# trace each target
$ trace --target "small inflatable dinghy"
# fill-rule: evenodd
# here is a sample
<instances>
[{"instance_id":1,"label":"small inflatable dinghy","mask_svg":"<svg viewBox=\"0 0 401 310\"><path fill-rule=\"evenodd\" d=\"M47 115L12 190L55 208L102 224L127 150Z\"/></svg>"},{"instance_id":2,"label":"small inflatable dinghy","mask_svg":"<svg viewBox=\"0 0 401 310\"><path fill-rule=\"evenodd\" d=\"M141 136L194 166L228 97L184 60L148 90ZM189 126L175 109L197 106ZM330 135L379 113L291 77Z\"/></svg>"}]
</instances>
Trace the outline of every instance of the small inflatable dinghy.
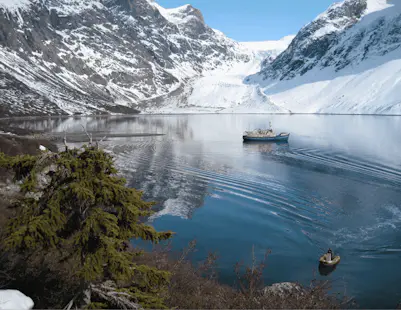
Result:
<instances>
[{"instance_id":1,"label":"small inflatable dinghy","mask_svg":"<svg viewBox=\"0 0 401 310\"><path fill-rule=\"evenodd\" d=\"M328 260L327 254L323 254L325 255L321 256L319 260L321 264L322 264L326 266L333 266L337 265L340 261L340 256L335 256L332 260Z\"/></svg>"}]
</instances>

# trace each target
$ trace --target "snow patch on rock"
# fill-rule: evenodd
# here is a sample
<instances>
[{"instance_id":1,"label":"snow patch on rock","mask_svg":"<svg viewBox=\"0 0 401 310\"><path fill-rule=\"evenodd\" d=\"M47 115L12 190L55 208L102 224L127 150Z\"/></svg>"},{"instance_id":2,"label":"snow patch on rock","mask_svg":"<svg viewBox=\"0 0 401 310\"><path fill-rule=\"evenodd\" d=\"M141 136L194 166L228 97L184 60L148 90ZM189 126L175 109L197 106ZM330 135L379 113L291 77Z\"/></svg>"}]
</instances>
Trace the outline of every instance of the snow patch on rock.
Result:
<instances>
[{"instance_id":1,"label":"snow patch on rock","mask_svg":"<svg viewBox=\"0 0 401 310\"><path fill-rule=\"evenodd\" d=\"M3 310L13 310L17 309L24 310L29 310L33 308L34 307L34 303L32 299L24 294L17 290L0 290L0 309Z\"/></svg>"}]
</instances>

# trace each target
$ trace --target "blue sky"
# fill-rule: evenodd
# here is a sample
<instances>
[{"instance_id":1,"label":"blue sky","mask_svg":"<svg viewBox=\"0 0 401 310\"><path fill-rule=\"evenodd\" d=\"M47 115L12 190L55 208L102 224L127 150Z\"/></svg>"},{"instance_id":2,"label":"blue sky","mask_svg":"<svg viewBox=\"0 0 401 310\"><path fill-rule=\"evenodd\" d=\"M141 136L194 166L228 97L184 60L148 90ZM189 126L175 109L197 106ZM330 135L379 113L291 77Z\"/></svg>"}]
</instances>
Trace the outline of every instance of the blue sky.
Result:
<instances>
[{"instance_id":1,"label":"blue sky","mask_svg":"<svg viewBox=\"0 0 401 310\"><path fill-rule=\"evenodd\" d=\"M177 7L188 3L201 10L208 25L222 31L228 36L239 41L250 41L273 40L279 39L286 35L295 34L304 25L328 8L330 4L340 1L328 0L156 0L159 4L166 8Z\"/></svg>"}]
</instances>

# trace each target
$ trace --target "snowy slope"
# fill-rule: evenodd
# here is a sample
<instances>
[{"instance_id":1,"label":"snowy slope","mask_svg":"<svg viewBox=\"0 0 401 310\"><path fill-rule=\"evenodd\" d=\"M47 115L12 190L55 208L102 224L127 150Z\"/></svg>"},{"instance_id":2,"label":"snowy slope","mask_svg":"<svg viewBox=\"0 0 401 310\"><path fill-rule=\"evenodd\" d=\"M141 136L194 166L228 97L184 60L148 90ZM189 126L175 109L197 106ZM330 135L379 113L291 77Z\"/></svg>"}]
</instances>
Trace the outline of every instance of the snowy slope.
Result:
<instances>
[{"instance_id":1,"label":"snowy slope","mask_svg":"<svg viewBox=\"0 0 401 310\"><path fill-rule=\"evenodd\" d=\"M300 31L285 52L258 73L247 78L247 83L262 88L265 95L275 104L296 113L401 114L401 0L347 0L340 3L335 4Z\"/></svg>"},{"instance_id":2,"label":"snowy slope","mask_svg":"<svg viewBox=\"0 0 401 310\"><path fill-rule=\"evenodd\" d=\"M215 70L204 72L202 76L192 80L180 95L166 100L163 106L149 108L144 111L148 113L214 113L218 112L225 113L256 113L269 111L270 112L288 112L287 110L273 104L269 100L261 91L257 85L248 85L244 83L244 78L259 71L263 63L272 61L282 52L287 48L294 36L287 36L280 40L276 41L254 42L244 42L240 43L240 47L243 52L248 55L249 60L245 61L229 62Z\"/></svg>"}]
</instances>

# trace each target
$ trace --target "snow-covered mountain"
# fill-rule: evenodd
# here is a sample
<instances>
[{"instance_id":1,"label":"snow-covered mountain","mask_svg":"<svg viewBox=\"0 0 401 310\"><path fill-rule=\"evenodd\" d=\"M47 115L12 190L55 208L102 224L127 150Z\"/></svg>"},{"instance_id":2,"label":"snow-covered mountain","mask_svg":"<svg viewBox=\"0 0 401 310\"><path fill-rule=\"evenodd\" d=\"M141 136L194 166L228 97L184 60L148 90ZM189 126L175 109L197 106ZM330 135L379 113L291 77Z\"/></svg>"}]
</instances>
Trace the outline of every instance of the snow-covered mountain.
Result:
<instances>
[{"instance_id":1,"label":"snow-covered mountain","mask_svg":"<svg viewBox=\"0 0 401 310\"><path fill-rule=\"evenodd\" d=\"M296 36L289 36L277 41L238 43L206 25L201 12L190 5L172 9L165 9L152 0L0 0L0 115L85 114L112 112L133 113L140 111L147 113L239 112L254 113L360 113L401 114L401 0L347 0L335 4L302 29Z\"/></svg>"},{"instance_id":2,"label":"snow-covered mountain","mask_svg":"<svg viewBox=\"0 0 401 310\"><path fill-rule=\"evenodd\" d=\"M0 116L16 115L61 114L119 112L132 113L150 106L157 107L167 96L181 94L188 80L224 65L250 60L248 56L239 44L207 26L200 11L189 5L174 9L164 9L152 0L0 0Z\"/></svg>"},{"instance_id":3,"label":"snow-covered mountain","mask_svg":"<svg viewBox=\"0 0 401 310\"><path fill-rule=\"evenodd\" d=\"M272 62L264 65L260 72L247 78L246 82L261 88L263 93L269 98L271 104L264 109L267 113L273 103L284 111L289 110L296 113L352 113L383 114L401 114L401 0L346 0L332 6L313 21L301 29L288 48Z\"/></svg>"}]
</instances>

